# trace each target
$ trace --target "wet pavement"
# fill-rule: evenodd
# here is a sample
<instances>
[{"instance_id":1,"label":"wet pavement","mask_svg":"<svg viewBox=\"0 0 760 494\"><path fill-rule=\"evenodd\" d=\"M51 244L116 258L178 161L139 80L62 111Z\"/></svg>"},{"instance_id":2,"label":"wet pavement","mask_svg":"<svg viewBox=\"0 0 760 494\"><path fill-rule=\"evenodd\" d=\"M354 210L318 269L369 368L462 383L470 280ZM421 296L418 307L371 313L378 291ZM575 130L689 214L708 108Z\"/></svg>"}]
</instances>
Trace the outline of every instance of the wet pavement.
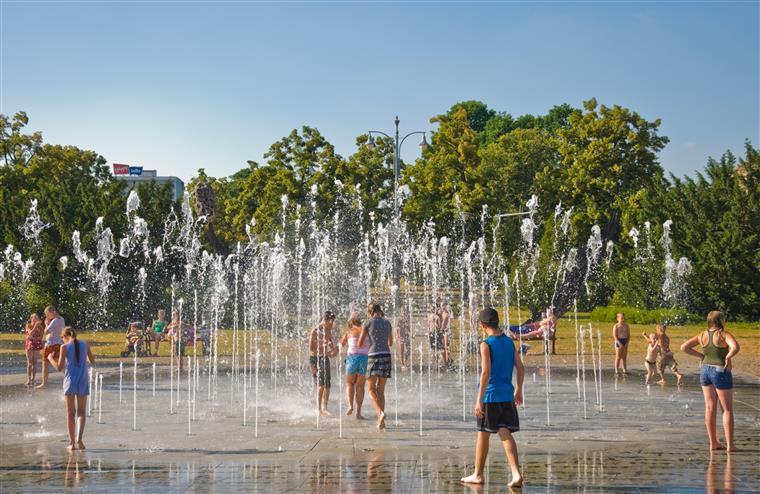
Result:
<instances>
[{"instance_id":1,"label":"wet pavement","mask_svg":"<svg viewBox=\"0 0 760 494\"><path fill-rule=\"evenodd\" d=\"M0 386L0 492L55 492L71 488L95 492L251 492L508 492L509 472L499 440L492 437L485 487L463 487L458 479L471 472L474 452L474 421L471 414L474 378L469 374L464 392L466 420L462 420L462 388L457 373L426 376L403 375L397 383L390 382L387 391L388 430L376 432L373 420L357 421L352 417L315 420L309 379L282 378L276 391L269 377L260 378L257 419L255 386L246 387L229 376L221 377L209 401L207 382L201 374L196 395L196 420L188 422L193 413L185 379L170 410L169 400L173 393L165 376L159 376L154 397L148 368L140 370L137 394L137 430L132 431L133 407L131 374L123 378L122 403L119 399L118 369L98 369L105 374L101 410L93 409L84 434L88 449L67 455L63 404L58 380L47 390L30 392L18 386ZM516 434L525 481L523 492L735 492L760 492L760 386L738 383L735 393L737 453L707 452L701 391L692 375L681 391L671 387L645 387L638 375L616 381L605 373L601 385L603 410L596 406L598 389L590 372L586 377L586 417L573 369L554 369L549 389L540 368L527 368L525 408L520 411L521 431ZM341 405L335 377L330 410L337 415ZM371 419L375 415L367 402L363 413ZM546 389L550 392L547 426Z\"/></svg>"}]
</instances>

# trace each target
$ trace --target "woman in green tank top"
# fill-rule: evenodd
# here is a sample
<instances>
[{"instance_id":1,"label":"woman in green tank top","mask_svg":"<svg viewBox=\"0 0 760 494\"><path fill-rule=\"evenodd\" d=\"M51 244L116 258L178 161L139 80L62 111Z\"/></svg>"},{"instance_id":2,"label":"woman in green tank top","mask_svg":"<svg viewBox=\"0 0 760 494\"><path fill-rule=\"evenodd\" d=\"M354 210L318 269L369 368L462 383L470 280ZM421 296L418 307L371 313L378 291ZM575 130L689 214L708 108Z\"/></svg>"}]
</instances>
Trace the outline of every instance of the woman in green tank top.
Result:
<instances>
[{"instance_id":1,"label":"woman in green tank top","mask_svg":"<svg viewBox=\"0 0 760 494\"><path fill-rule=\"evenodd\" d=\"M700 380L702 387L705 403L705 420L710 449L715 450L726 449L730 452L735 450L733 443L733 435L734 423L732 401L733 397L732 364L732 359L739 351L739 345L734 336L725 330L725 317L723 313L718 311L712 311L708 314L707 321L708 330L702 332L683 343L681 350L688 354L701 359ZM723 411L723 427L725 434L726 442L725 446L718 441L716 424L718 400ZM697 345L701 346L702 353L694 349Z\"/></svg>"},{"instance_id":2,"label":"woman in green tank top","mask_svg":"<svg viewBox=\"0 0 760 494\"><path fill-rule=\"evenodd\" d=\"M151 328L153 332L153 337L155 344L155 348L154 355L158 355L159 347L159 343L165 338L164 332L167 322L165 319L165 312L162 308L160 311L159 309L157 315L158 319L154 320Z\"/></svg>"}]
</instances>

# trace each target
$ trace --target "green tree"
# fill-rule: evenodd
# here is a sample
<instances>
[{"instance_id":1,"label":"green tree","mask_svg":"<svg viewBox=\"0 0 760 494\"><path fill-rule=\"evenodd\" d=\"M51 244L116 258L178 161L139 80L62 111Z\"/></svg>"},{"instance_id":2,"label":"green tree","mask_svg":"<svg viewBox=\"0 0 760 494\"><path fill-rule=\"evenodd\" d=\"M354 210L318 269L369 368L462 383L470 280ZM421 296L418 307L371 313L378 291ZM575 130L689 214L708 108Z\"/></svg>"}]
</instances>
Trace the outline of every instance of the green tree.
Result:
<instances>
[{"instance_id":1,"label":"green tree","mask_svg":"<svg viewBox=\"0 0 760 494\"><path fill-rule=\"evenodd\" d=\"M730 316L757 320L760 315L760 152L748 142L745 146L745 156L739 160L729 150L718 160L710 158L703 173L681 179L674 177L664 186L656 188L653 194L646 197L641 214L662 222L669 219L673 221L672 235L674 256L685 256L691 261L693 272L690 278L692 309L703 313L715 309L725 310Z\"/></svg>"},{"instance_id":2,"label":"green tree","mask_svg":"<svg viewBox=\"0 0 760 494\"><path fill-rule=\"evenodd\" d=\"M609 107L597 104L595 98L585 102L583 113L571 112L568 117L568 125L558 130L561 164L556 167L547 167L536 176L537 185L544 195L554 197L565 205L576 207L573 221L574 231L582 238L586 237L592 225L597 224L601 226L603 240L618 240L622 214L625 209L638 207L646 192L662 175L662 169L657 160L657 154L668 143L668 138L658 134L660 120L648 121L629 109L618 106Z\"/></svg>"}]
</instances>

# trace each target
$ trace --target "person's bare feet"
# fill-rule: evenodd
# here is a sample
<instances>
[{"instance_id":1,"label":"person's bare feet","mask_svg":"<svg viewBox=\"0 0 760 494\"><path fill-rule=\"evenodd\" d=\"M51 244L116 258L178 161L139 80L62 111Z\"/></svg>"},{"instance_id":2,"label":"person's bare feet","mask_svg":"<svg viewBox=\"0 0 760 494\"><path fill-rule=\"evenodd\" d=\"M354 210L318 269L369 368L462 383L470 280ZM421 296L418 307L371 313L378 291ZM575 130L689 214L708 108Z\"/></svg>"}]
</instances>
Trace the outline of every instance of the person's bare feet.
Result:
<instances>
[{"instance_id":1,"label":"person's bare feet","mask_svg":"<svg viewBox=\"0 0 760 494\"><path fill-rule=\"evenodd\" d=\"M381 412L378 418L377 423L377 429L380 430L385 429L385 413Z\"/></svg>"},{"instance_id":2,"label":"person's bare feet","mask_svg":"<svg viewBox=\"0 0 760 494\"><path fill-rule=\"evenodd\" d=\"M678 375L677 378L677 384L678 386L682 385L683 377L683 375Z\"/></svg>"},{"instance_id":3,"label":"person's bare feet","mask_svg":"<svg viewBox=\"0 0 760 494\"><path fill-rule=\"evenodd\" d=\"M666 384L666 381L663 379L664 380L660 380L655 384L664 385Z\"/></svg>"},{"instance_id":4,"label":"person's bare feet","mask_svg":"<svg viewBox=\"0 0 760 494\"><path fill-rule=\"evenodd\" d=\"M356 416L355 414L355 419L358 420L366 420L364 416L362 416L360 412L357 412Z\"/></svg>"},{"instance_id":5,"label":"person's bare feet","mask_svg":"<svg viewBox=\"0 0 760 494\"><path fill-rule=\"evenodd\" d=\"M45 387L46 385L46 383L42 383L38 385L37 384L36 389L41 389Z\"/></svg>"},{"instance_id":6,"label":"person's bare feet","mask_svg":"<svg viewBox=\"0 0 760 494\"><path fill-rule=\"evenodd\" d=\"M482 484L484 483L484 479L482 475L479 475L475 473L471 475L466 477L461 478L459 482L466 483L478 484Z\"/></svg>"},{"instance_id":7,"label":"person's bare feet","mask_svg":"<svg viewBox=\"0 0 760 494\"><path fill-rule=\"evenodd\" d=\"M67 452L72 453L76 448L74 444L72 443L70 443L66 448Z\"/></svg>"},{"instance_id":8,"label":"person's bare feet","mask_svg":"<svg viewBox=\"0 0 760 494\"><path fill-rule=\"evenodd\" d=\"M521 475L515 477L513 477L511 482L509 484L508 482L508 487L513 488L511 487L518 488L522 487L523 483L523 479Z\"/></svg>"},{"instance_id":9,"label":"person's bare feet","mask_svg":"<svg viewBox=\"0 0 760 494\"><path fill-rule=\"evenodd\" d=\"M84 444L83 441L79 440L77 444L77 448L80 450L84 450L86 449Z\"/></svg>"},{"instance_id":10,"label":"person's bare feet","mask_svg":"<svg viewBox=\"0 0 760 494\"><path fill-rule=\"evenodd\" d=\"M348 416L352 415L353 411L353 408L351 407L349 407L346 412L347 417Z\"/></svg>"},{"instance_id":11,"label":"person's bare feet","mask_svg":"<svg viewBox=\"0 0 760 494\"><path fill-rule=\"evenodd\" d=\"M711 451L722 450L726 450L726 446L719 442L715 445L711 445L710 448Z\"/></svg>"}]
</instances>

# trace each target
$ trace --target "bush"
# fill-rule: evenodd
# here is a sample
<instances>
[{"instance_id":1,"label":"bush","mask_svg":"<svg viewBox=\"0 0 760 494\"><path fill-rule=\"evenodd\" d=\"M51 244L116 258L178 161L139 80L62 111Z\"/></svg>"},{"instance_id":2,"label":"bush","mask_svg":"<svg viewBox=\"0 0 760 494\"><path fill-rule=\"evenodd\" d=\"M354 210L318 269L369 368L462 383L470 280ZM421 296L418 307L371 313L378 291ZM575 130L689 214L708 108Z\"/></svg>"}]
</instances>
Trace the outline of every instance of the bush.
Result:
<instances>
[{"instance_id":1,"label":"bush","mask_svg":"<svg viewBox=\"0 0 760 494\"><path fill-rule=\"evenodd\" d=\"M612 323L616 322L616 314L620 312L625 313L626 321L632 324L657 324L661 322L668 324L683 324L694 318L687 313L686 309L680 308L671 309L667 308L663 308L648 310L634 307L616 306L596 307L589 315L592 320Z\"/></svg>"}]
</instances>

